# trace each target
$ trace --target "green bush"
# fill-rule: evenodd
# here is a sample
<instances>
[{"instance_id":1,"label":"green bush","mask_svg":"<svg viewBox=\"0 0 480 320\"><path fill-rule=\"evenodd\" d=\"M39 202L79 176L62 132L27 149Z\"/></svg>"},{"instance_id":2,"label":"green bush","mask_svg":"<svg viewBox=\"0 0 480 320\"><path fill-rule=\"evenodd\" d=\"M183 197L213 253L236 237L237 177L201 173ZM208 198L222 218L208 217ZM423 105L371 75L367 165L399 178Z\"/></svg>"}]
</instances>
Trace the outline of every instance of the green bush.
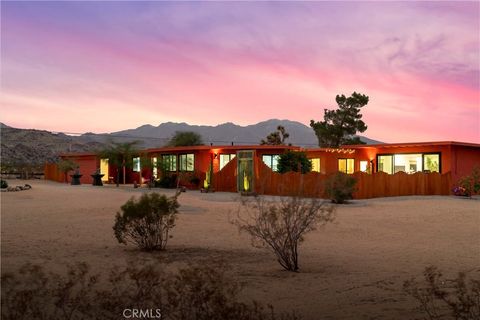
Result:
<instances>
[{"instance_id":1,"label":"green bush","mask_svg":"<svg viewBox=\"0 0 480 320\"><path fill-rule=\"evenodd\" d=\"M471 197L472 195L480 193L480 170L479 166L475 166L472 171L471 174L463 177L458 181L458 188L464 191L462 195L463 195ZM456 193L454 189L454 193L457 194L457 191Z\"/></svg>"},{"instance_id":2,"label":"green bush","mask_svg":"<svg viewBox=\"0 0 480 320\"><path fill-rule=\"evenodd\" d=\"M355 178L349 175L342 172L338 172L331 176L326 180L325 185L325 192L329 199L334 203L339 203L337 204L345 203L345 201L353 198L353 194L355 190L356 180Z\"/></svg>"},{"instance_id":3,"label":"green bush","mask_svg":"<svg viewBox=\"0 0 480 320\"><path fill-rule=\"evenodd\" d=\"M125 203L121 208L121 213L117 211L116 220L113 228L115 236L119 243L127 244L132 243L136 245L140 248L147 251L156 250L162 250L165 248L169 238L169 232L175 225L175 218L179 205L177 201L178 193L173 197L168 198L164 195L156 193L143 194L138 200L132 198Z\"/></svg>"},{"instance_id":4,"label":"green bush","mask_svg":"<svg viewBox=\"0 0 480 320\"><path fill-rule=\"evenodd\" d=\"M8 184L6 180L1 179L0 182L0 188L3 189L8 188Z\"/></svg>"},{"instance_id":5,"label":"green bush","mask_svg":"<svg viewBox=\"0 0 480 320\"><path fill-rule=\"evenodd\" d=\"M300 172L304 174L310 172L312 167L311 161L307 157L306 153L302 152L292 151L289 150L284 153L280 155L277 168L279 173L284 173L292 171L296 172Z\"/></svg>"}]
</instances>

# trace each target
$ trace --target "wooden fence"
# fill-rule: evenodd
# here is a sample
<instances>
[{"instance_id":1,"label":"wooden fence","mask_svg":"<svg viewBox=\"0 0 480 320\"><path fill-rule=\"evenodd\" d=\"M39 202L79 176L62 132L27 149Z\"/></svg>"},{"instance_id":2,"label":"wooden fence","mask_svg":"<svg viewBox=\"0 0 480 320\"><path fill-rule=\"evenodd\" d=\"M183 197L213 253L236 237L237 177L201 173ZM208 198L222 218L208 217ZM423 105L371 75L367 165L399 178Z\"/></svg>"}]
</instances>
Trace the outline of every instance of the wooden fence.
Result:
<instances>
[{"instance_id":1,"label":"wooden fence","mask_svg":"<svg viewBox=\"0 0 480 320\"><path fill-rule=\"evenodd\" d=\"M353 174L357 181L354 199L361 199L381 197L417 195L450 195L452 184L450 172L444 174L436 173L423 173L407 174L402 172L391 175L382 172L371 174L359 172ZM311 197L325 197L325 181L331 176L314 172L303 174L292 172L281 174L274 172L262 162L258 161L255 167L255 190L258 194L279 195L301 195ZM214 184L217 191L236 192L236 176L237 168L236 161L231 161L220 171L214 175Z\"/></svg>"}]
</instances>

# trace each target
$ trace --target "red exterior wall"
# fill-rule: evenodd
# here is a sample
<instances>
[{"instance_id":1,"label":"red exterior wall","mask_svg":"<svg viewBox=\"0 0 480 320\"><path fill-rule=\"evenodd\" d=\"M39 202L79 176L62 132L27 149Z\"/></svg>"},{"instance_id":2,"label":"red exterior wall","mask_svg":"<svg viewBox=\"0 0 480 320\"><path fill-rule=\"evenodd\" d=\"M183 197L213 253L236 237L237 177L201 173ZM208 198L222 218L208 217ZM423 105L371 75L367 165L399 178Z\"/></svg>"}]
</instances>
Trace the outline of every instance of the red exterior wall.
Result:
<instances>
[{"instance_id":1,"label":"red exterior wall","mask_svg":"<svg viewBox=\"0 0 480 320\"><path fill-rule=\"evenodd\" d=\"M454 145L452 148L450 163L451 163L452 181L454 185L461 177L462 177L470 174L475 166L480 167L480 148L466 146L462 146Z\"/></svg>"},{"instance_id":2,"label":"red exterior wall","mask_svg":"<svg viewBox=\"0 0 480 320\"><path fill-rule=\"evenodd\" d=\"M89 155L76 155L62 156L62 158L71 160L78 164L80 174L83 174L79 181L83 184L92 184L93 180L91 176L97 169L99 166L99 160L97 160L96 156L88 154ZM74 172L70 172L68 178L69 183L71 179L70 175Z\"/></svg>"}]
</instances>

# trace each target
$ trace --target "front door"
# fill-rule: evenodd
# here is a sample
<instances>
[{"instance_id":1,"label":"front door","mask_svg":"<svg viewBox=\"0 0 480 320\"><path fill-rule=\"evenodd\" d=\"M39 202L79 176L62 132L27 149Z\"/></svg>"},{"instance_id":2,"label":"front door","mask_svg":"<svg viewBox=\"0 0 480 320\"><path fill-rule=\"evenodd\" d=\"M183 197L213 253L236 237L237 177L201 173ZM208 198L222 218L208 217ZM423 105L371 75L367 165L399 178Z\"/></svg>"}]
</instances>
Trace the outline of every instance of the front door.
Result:
<instances>
[{"instance_id":1,"label":"front door","mask_svg":"<svg viewBox=\"0 0 480 320\"><path fill-rule=\"evenodd\" d=\"M238 170L237 181L237 190L240 192L252 192L254 189L254 151L250 150L246 151L237 151L237 166Z\"/></svg>"}]
</instances>

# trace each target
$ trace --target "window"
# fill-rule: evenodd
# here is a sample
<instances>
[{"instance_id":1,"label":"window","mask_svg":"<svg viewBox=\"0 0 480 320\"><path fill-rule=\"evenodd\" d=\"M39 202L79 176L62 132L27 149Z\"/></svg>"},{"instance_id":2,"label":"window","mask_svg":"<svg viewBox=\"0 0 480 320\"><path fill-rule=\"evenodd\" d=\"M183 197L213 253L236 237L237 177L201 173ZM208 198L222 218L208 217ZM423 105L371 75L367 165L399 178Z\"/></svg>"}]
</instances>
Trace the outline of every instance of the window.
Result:
<instances>
[{"instance_id":1,"label":"window","mask_svg":"<svg viewBox=\"0 0 480 320\"><path fill-rule=\"evenodd\" d=\"M314 172L321 172L320 162L320 158L315 158L311 159L312 168L311 171Z\"/></svg>"},{"instance_id":2,"label":"window","mask_svg":"<svg viewBox=\"0 0 480 320\"><path fill-rule=\"evenodd\" d=\"M354 159L338 159L338 171L350 174L354 173Z\"/></svg>"},{"instance_id":3,"label":"window","mask_svg":"<svg viewBox=\"0 0 480 320\"><path fill-rule=\"evenodd\" d=\"M440 172L440 154L424 154L423 157L423 171L426 172Z\"/></svg>"},{"instance_id":4,"label":"window","mask_svg":"<svg viewBox=\"0 0 480 320\"><path fill-rule=\"evenodd\" d=\"M440 165L440 153L430 154L426 154L418 153L416 154L404 154L382 155L377 155L377 171L382 171L391 174L399 172L403 172L411 174L417 172L441 172Z\"/></svg>"},{"instance_id":5,"label":"window","mask_svg":"<svg viewBox=\"0 0 480 320\"><path fill-rule=\"evenodd\" d=\"M153 170L153 175L154 177L158 177L157 159L157 158L158 157L152 157L151 160L152 165L153 169L152 172Z\"/></svg>"},{"instance_id":6,"label":"window","mask_svg":"<svg viewBox=\"0 0 480 320\"><path fill-rule=\"evenodd\" d=\"M176 155L162 155L162 164L163 168L167 171L176 171L177 169L177 159Z\"/></svg>"},{"instance_id":7,"label":"window","mask_svg":"<svg viewBox=\"0 0 480 320\"><path fill-rule=\"evenodd\" d=\"M391 155L383 155L381 156L377 156L377 171L380 172L384 172L388 174L393 174L393 156Z\"/></svg>"},{"instance_id":8,"label":"window","mask_svg":"<svg viewBox=\"0 0 480 320\"><path fill-rule=\"evenodd\" d=\"M136 172L140 172L140 157L134 157L133 160L133 171Z\"/></svg>"},{"instance_id":9,"label":"window","mask_svg":"<svg viewBox=\"0 0 480 320\"><path fill-rule=\"evenodd\" d=\"M360 161L360 170L361 172L370 173L368 161Z\"/></svg>"},{"instance_id":10,"label":"window","mask_svg":"<svg viewBox=\"0 0 480 320\"><path fill-rule=\"evenodd\" d=\"M220 165L219 169L222 170L224 166L228 163L233 159L235 158L236 154L220 154Z\"/></svg>"},{"instance_id":11,"label":"window","mask_svg":"<svg viewBox=\"0 0 480 320\"><path fill-rule=\"evenodd\" d=\"M179 171L190 171L188 172L194 171L194 154L182 154L180 155L179 156Z\"/></svg>"},{"instance_id":12,"label":"window","mask_svg":"<svg viewBox=\"0 0 480 320\"><path fill-rule=\"evenodd\" d=\"M262 158L263 162L274 171L277 171L278 169L278 161L280 157L280 155L263 155Z\"/></svg>"}]
</instances>

